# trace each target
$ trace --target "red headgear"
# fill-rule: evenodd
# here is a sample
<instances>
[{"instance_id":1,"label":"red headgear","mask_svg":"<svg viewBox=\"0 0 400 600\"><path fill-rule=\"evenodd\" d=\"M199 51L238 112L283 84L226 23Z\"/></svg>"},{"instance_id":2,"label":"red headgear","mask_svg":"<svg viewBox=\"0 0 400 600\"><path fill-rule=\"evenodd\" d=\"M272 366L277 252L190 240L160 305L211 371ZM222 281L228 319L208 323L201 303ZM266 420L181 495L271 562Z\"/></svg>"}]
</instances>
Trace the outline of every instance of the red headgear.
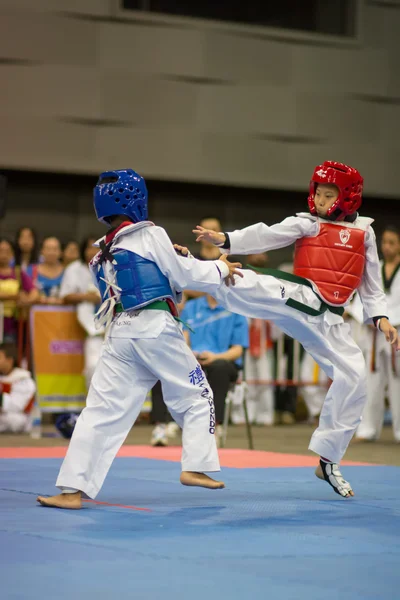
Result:
<instances>
[{"instance_id":1,"label":"red headgear","mask_svg":"<svg viewBox=\"0 0 400 600\"><path fill-rule=\"evenodd\" d=\"M326 161L321 165L317 166L314 171L310 184L308 200L309 209L311 214L316 215L317 212L314 200L315 191L318 184L331 184L339 187L339 195L337 199L327 212L327 217L336 220L342 220L348 215L355 213L361 205L362 201L363 179L357 170L342 163L331 161Z\"/></svg>"}]
</instances>

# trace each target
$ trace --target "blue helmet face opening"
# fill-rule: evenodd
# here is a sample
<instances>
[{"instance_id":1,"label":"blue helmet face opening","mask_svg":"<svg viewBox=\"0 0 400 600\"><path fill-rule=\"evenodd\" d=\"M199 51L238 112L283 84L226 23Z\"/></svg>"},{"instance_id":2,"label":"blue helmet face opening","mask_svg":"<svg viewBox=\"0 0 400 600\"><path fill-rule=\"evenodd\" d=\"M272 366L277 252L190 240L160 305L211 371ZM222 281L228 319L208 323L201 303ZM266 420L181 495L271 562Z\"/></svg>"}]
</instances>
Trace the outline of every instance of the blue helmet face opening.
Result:
<instances>
[{"instance_id":1,"label":"blue helmet face opening","mask_svg":"<svg viewBox=\"0 0 400 600\"><path fill-rule=\"evenodd\" d=\"M97 218L101 222L108 224L110 217L117 215L124 215L134 222L144 221L148 219L148 196L145 181L139 174L132 170L129 169L104 172L100 175L96 186L94 189L94 206Z\"/></svg>"}]
</instances>

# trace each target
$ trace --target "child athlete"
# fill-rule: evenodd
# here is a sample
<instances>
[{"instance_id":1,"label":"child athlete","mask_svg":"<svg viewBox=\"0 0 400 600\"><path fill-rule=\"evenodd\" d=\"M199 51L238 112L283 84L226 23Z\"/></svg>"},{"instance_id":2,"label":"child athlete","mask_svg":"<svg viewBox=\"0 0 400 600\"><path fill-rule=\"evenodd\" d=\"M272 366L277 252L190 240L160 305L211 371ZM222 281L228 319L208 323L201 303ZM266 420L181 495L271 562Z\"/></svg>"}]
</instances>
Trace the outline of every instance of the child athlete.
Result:
<instances>
[{"instance_id":1,"label":"child athlete","mask_svg":"<svg viewBox=\"0 0 400 600\"><path fill-rule=\"evenodd\" d=\"M225 259L206 262L178 256L164 229L147 220L147 191L144 179L132 170L119 170L102 173L94 190L94 205L98 220L110 227L105 237L100 240L100 252L91 260L90 267L103 301L97 315L99 325L110 325L100 358L91 381L86 406L78 420L56 483L63 493L50 497L39 496L38 501L45 506L72 509L80 509L82 494L95 498L119 449L137 418L148 391L160 380L165 402L172 416L183 430L182 472L180 480L182 484L216 489L225 487L223 483L210 478L204 473L220 471L215 435L215 413L212 392L202 369L186 344L176 316L182 290L187 288L215 294L224 278L233 278L240 263L230 263Z\"/></svg>"},{"instance_id":2,"label":"child athlete","mask_svg":"<svg viewBox=\"0 0 400 600\"><path fill-rule=\"evenodd\" d=\"M393 346L398 349L398 333L388 320L386 300L382 287L375 235L371 227L372 219L359 216L358 210L362 202L363 179L357 170L341 163L329 161L315 168L310 184L308 200L309 212L286 218L283 222L270 226L260 223L232 233L217 233L198 226L194 231L198 241L212 242L225 252L237 255L259 253L295 244L294 275L266 269L263 276L248 271L231 287L221 286L215 296L219 303L231 311L250 317L271 320L286 333L299 341L332 381L322 409L318 427L312 436L309 448L321 457L315 474L330 484L339 495L346 497L354 495L351 485L341 476L339 464L360 421L367 395L365 362L361 351L349 335L350 328L341 317L345 308L357 289L363 305L364 321L375 325Z\"/></svg>"}]
</instances>

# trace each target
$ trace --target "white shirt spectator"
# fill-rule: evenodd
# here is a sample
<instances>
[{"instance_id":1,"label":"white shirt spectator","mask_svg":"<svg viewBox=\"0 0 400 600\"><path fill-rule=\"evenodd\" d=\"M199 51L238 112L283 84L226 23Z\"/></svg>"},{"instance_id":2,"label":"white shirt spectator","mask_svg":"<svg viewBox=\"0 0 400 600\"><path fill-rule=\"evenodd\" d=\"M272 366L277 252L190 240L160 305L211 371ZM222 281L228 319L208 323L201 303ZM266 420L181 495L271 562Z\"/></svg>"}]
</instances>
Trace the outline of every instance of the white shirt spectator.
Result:
<instances>
[{"instance_id":1,"label":"white shirt spectator","mask_svg":"<svg viewBox=\"0 0 400 600\"><path fill-rule=\"evenodd\" d=\"M88 265L84 264L80 260L76 260L66 267L60 289L60 297L63 298L70 294L79 293L86 293L92 282L90 271Z\"/></svg>"}]
</instances>

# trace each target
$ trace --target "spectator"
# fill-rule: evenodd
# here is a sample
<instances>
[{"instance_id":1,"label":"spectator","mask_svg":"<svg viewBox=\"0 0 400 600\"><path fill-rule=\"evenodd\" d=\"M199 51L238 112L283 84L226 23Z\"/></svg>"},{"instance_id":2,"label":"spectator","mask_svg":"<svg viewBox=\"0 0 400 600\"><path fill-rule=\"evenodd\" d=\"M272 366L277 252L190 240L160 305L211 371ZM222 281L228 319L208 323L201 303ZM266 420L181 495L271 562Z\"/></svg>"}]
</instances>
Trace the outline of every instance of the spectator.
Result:
<instances>
[{"instance_id":1,"label":"spectator","mask_svg":"<svg viewBox=\"0 0 400 600\"><path fill-rule=\"evenodd\" d=\"M98 292L89 291L93 285L88 264L98 251L93 245L97 238L93 236L89 236L81 242L79 258L70 263L66 269L65 269L60 291L60 297L63 298L65 304L76 305L82 302L90 302L96 305L100 300Z\"/></svg>"},{"instance_id":2,"label":"spectator","mask_svg":"<svg viewBox=\"0 0 400 600\"><path fill-rule=\"evenodd\" d=\"M199 259L206 260L214 260L218 259L221 253L219 249L215 246L207 242L202 241L200 244L200 248L198 254L194 256ZM218 232L222 231L221 223L218 218L212 217L204 217L200 222L200 226L210 230Z\"/></svg>"},{"instance_id":3,"label":"spectator","mask_svg":"<svg viewBox=\"0 0 400 600\"><path fill-rule=\"evenodd\" d=\"M37 266L36 273L36 279L34 282L39 291L41 304L61 304L62 302L59 296L61 283L64 271L64 269L60 261L61 257L61 244L57 237L47 237L42 241L41 252L42 262Z\"/></svg>"},{"instance_id":4,"label":"spectator","mask_svg":"<svg viewBox=\"0 0 400 600\"><path fill-rule=\"evenodd\" d=\"M69 264L70 264L80 258L80 248L78 242L74 240L70 240L64 247L62 255L62 262L65 269Z\"/></svg>"},{"instance_id":5,"label":"spectator","mask_svg":"<svg viewBox=\"0 0 400 600\"><path fill-rule=\"evenodd\" d=\"M394 348L385 343L385 337L377 334L377 329L369 327L369 343L367 349L367 402L363 413L363 417L356 434L358 440L371 442L379 439L385 417L385 396L387 395L391 411L393 433L396 442L400 444L400 353L396 352ZM380 264L381 268L381 280L386 296L388 307L388 313L392 323L400 332L400 231L390 224L385 227L381 240L380 248L383 259Z\"/></svg>"},{"instance_id":6,"label":"spectator","mask_svg":"<svg viewBox=\"0 0 400 600\"><path fill-rule=\"evenodd\" d=\"M21 228L17 232L16 237L15 260L15 265L26 271L32 280L34 279L34 275L33 271L34 267L38 262L38 247L36 234L32 228L26 226Z\"/></svg>"},{"instance_id":7,"label":"spectator","mask_svg":"<svg viewBox=\"0 0 400 600\"><path fill-rule=\"evenodd\" d=\"M17 367L18 357L18 352L15 344L5 343L0 345L0 433L11 432L16 433L29 431L32 425L31 416L36 388L35 384L29 371Z\"/></svg>"},{"instance_id":8,"label":"spectator","mask_svg":"<svg viewBox=\"0 0 400 600\"><path fill-rule=\"evenodd\" d=\"M203 260L214 260L218 259L221 254L219 248L207 242L201 241L199 251L194 255L196 259ZM218 218L211 217L207 217L200 220L200 225L205 228L210 229L217 232L221 231L221 224ZM201 292L189 290L185 290L184 295L185 301L190 299L199 298L205 294Z\"/></svg>"},{"instance_id":9,"label":"spectator","mask_svg":"<svg viewBox=\"0 0 400 600\"><path fill-rule=\"evenodd\" d=\"M16 343L18 330L18 308L28 307L37 301L39 295L33 284L32 279L18 266L10 266L14 255L12 243L4 238L0 238L0 307L2 310L2 341Z\"/></svg>"},{"instance_id":10,"label":"spectator","mask_svg":"<svg viewBox=\"0 0 400 600\"><path fill-rule=\"evenodd\" d=\"M207 295L187 302L182 313L182 319L194 331L190 333L186 327L184 333L187 341L205 372L209 383L213 391L218 439L222 433L220 425L224 422L225 400L231 384L236 382L239 370L243 367L243 352L248 346L248 323L245 317L231 313L219 305L213 297ZM198 373L191 375L196 378L201 376L201 368Z\"/></svg>"}]
</instances>

